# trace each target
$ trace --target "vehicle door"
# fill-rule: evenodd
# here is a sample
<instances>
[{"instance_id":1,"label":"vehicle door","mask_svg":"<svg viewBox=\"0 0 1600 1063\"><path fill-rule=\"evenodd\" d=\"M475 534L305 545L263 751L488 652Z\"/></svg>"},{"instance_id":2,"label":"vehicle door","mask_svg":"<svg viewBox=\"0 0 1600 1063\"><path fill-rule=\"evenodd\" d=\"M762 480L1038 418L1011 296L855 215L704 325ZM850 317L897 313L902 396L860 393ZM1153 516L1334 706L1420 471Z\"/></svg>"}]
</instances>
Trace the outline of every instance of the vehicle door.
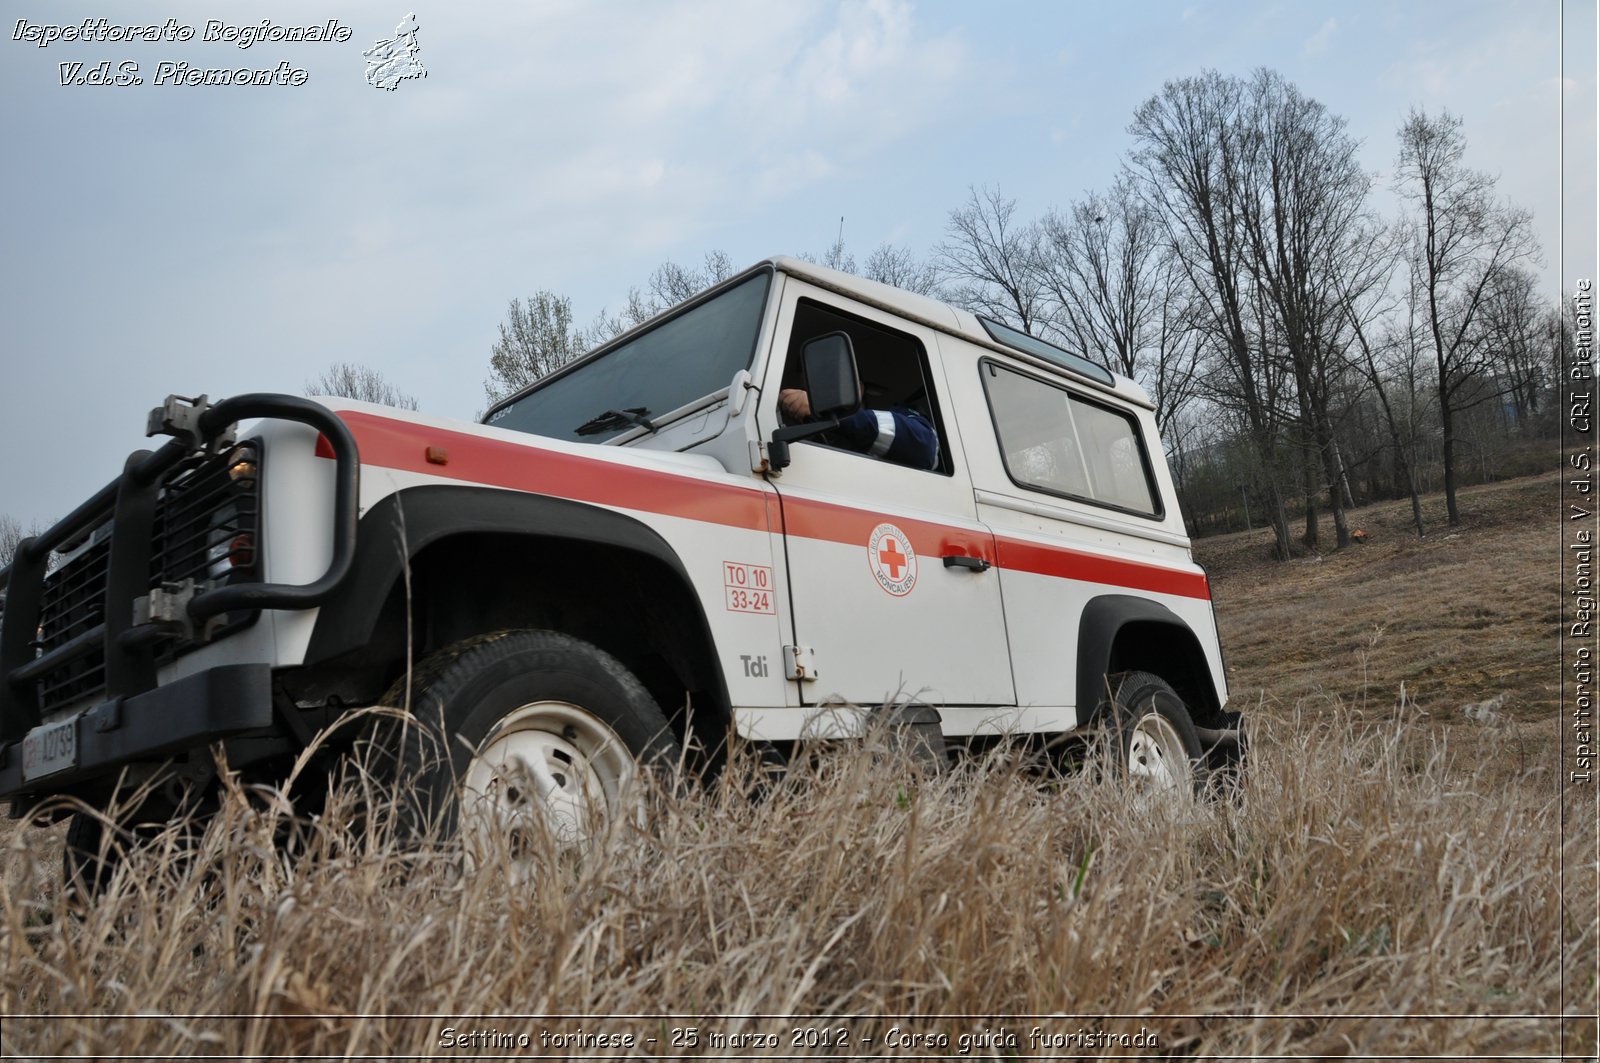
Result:
<instances>
[{"instance_id":1,"label":"vehicle door","mask_svg":"<svg viewBox=\"0 0 1600 1063\"><path fill-rule=\"evenodd\" d=\"M909 697L934 705L998 706L1015 704L993 537L977 519L973 490L957 434L946 424L934 330L790 277L786 280L762 404L767 431L780 422L778 396L783 387L801 386L799 353L805 341L840 331L850 338L863 384L863 405L870 410L914 409L926 417L937 433L939 452L934 469L911 467L844 448L826 437L793 443L788 466L772 482L781 499L781 549L785 555L795 645L811 651L808 680L797 680L800 703L809 706L836 695L864 707Z\"/></svg>"}]
</instances>

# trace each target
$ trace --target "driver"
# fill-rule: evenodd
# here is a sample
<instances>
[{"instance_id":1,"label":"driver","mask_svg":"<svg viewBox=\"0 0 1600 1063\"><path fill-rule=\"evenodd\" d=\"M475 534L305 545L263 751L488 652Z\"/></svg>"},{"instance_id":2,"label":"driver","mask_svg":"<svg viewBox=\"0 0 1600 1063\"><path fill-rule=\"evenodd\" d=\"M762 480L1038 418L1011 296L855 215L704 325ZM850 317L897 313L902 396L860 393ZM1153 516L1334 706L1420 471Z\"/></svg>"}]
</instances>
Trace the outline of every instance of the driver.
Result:
<instances>
[{"instance_id":1,"label":"driver","mask_svg":"<svg viewBox=\"0 0 1600 1063\"><path fill-rule=\"evenodd\" d=\"M838 427L827 432L827 441L841 447L912 468L935 470L939 465L939 448L936 430L929 420L917 411L905 406L895 406L887 410L858 409L854 414L841 419ZM811 420L811 408L808 393L799 387L780 390L779 403L783 411L797 423Z\"/></svg>"}]
</instances>

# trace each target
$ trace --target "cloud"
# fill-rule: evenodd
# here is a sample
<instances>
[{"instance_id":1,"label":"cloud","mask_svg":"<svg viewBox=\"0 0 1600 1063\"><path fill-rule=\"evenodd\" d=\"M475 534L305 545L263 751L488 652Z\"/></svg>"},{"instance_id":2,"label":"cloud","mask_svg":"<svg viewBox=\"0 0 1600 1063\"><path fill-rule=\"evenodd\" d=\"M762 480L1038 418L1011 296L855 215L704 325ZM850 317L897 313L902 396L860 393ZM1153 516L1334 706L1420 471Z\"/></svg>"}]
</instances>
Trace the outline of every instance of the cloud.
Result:
<instances>
[{"instance_id":1,"label":"cloud","mask_svg":"<svg viewBox=\"0 0 1600 1063\"><path fill-rule=\"evenodd\" d=\"M432 186L429 209L436 212L438 184L460 187L456 210L464 226L517 224L541 233L541 243L605 246L607 257L660 253L660 233L709 229L732 208L749 213L843 173L864 172L932 126L946 122L972 67L959 36L929 34L905 0L757 5L729 0L685 0L681 3L630 5L626 18L602 17L589 7L507 9L490 19L422 27L433 101L405 136L431 149L413 168L419 188ZM431 183L423 177L441 166L451 171ZM447 84L452 92L448 106L439 102Z\"/></svg>"},{"instance_id":2,"label":"cloud","mask_svg":"<svg viewBox=\"0 0 1600 1063\"><path fill-rule=\"evenodd\" d=\"M801 188L827 179L837 173L836 167L822 154L814 150L804 150L768 159L755 175L754 187L763 198L774 199L793 194Z\"/></svg>"},{"instance_id":3,"label":"cloud","mask_svg":"<svg viewBox=\"0 0 1600 1063\"><path fill-rule=\"evenodd\" d=\"M1328 47L1338 28L1338 24L1335 18L1330 17L1304 44L1303 51L1308 55L1322 54Z\"/></svg>"}]
</instances>

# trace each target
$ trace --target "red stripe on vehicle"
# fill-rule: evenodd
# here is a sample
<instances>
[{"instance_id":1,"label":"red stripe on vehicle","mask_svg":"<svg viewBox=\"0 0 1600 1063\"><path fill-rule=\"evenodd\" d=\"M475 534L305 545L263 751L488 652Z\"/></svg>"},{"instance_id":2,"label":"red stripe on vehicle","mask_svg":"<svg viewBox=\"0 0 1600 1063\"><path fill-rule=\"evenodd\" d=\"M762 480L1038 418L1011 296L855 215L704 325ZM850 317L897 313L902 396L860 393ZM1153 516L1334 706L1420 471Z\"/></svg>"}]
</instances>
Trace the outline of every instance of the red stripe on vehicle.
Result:
<instances>
[{"instance_id":1,"label":"red stripe on vehicle","mask_svg":"<svg viewBox=\"0 0 1600 1063\"><path fill-rule=\"evenodd\" d=\"M741 528L766 531L770 528L767 495L762 490L706 481L622 463L575 456L557 450L524 446L455 431L406 423L349 410L337 412L355 434L363 463L438 477L467 481ZM449 465L428 464L425 455L429 446L448 448Z\"/></svg>"},{"instance_id":2,"label":"red stripe on vehicle","mask_svg":"<svg viewBox=\"0 0 1600 1063\"><path fill-rule=\"evenodd\" d=\"M1208 600L1209 588L1204 574L1110 558L1073 549L990 535L983 531L785 495L780 513L777 495L759 488L738 486L533 446L524 446L447 429L402 422L357 411L337 411L357 439L362 463L422 474L753 530L782 532L817 540L864 546L877 524L892 522L910 537L919 555L937 558L954 554L982 558L1004 569ZM448 448L449 465L430 464L425 457L430 446ZM325 443L316 449L319 456L332 457Z\"/></svg>"},{"instance_id":3,"label":"red stripe on vehicle","mask_svg":"<svg viewBox=\"0 0 1600 1063\"><path fill-rule=\"evenodd\" d=\"M937 557L955 554L982 558L996 564L993 536L984 530L963 528L896 515L886 515L847 506L785 495L783 501L785 526L791 534L810 539L864 546L879 523L892 523L908 536L919 555Z\"/></svg>"},{"instance_id":4,"label":"red stripe on vehicle","mask_svg":"<svg viewBox=\"0 0 1600 1063\"><path fill-rule=\"evenodd\" d=\"M1208 580L1202 572L1189 572L999 536L997 542L1000 568L1193 598L1210 599Z\"/></svg>"}]
</instances>

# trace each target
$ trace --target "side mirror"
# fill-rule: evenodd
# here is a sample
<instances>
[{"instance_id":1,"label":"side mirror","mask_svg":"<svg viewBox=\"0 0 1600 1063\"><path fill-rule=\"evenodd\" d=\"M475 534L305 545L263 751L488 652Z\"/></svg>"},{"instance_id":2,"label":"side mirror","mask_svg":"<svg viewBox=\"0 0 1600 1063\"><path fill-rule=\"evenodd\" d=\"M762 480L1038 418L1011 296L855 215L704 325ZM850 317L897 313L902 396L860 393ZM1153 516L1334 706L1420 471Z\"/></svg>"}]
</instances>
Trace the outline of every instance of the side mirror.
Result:
<instances>
[{"instance_id":1,"label":"side mirror","mask_svg":"<svg viewBox=\"0 0 1600 1063\"><path fill-rule=\"evenodd\" d=\"M782 427L774 431L768 447L768 463L774 472L781 471L790 461L789 442L825 432L838 426L840 419L857 411L861 405L861 387L852 342L844 332L834 332L809 340L802 346L801 355L813 420L807 423Z\"/></svg>"},{"instance_id":2,"label":"side mirror","mask_svg":"<svg viewBox=\"0 0 1600 1063\"><path fill-rule=\"evenodd\" d=\"M853 413L861 406L861 389L858 370L850 337L842 332L835 332L806 341L801 352L813 417L819 420L838 419Z\"/></svg>"}]
</instances>

